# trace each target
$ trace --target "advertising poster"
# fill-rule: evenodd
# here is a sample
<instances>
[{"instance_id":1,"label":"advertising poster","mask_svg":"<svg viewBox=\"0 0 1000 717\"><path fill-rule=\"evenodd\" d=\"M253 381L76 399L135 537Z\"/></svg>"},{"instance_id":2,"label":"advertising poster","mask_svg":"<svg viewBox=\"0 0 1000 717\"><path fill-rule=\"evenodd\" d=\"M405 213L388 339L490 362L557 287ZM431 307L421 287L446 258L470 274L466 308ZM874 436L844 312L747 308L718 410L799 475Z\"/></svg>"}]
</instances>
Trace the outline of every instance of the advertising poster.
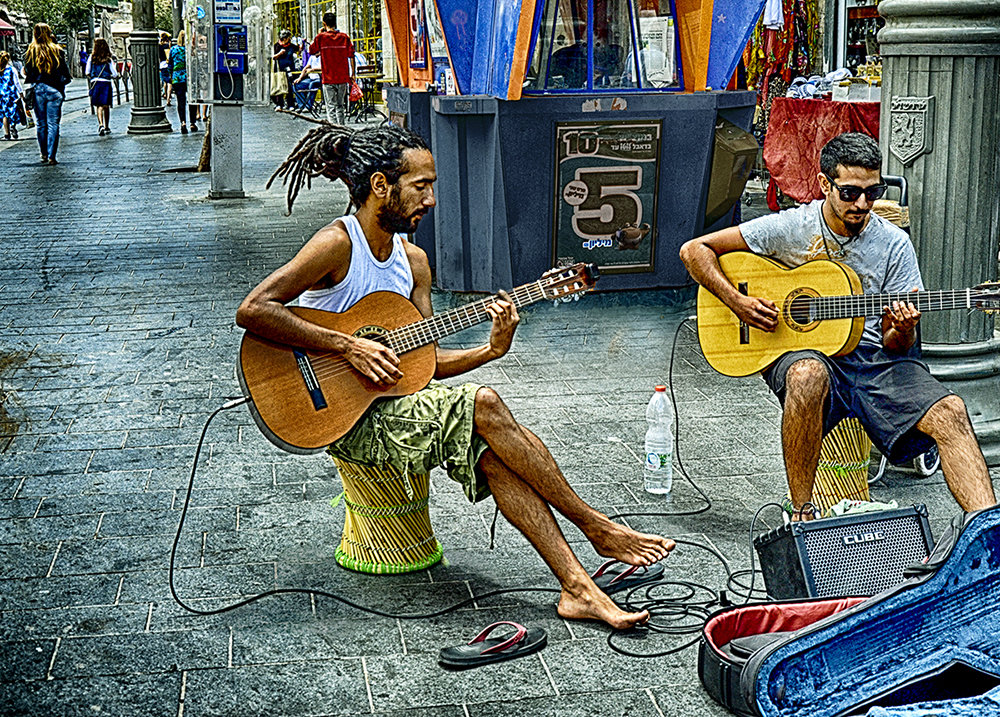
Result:
<instances>
[{"instance_id":1,"label":"advertising poster","mask_svg":"<svg viewBox=\"0 0 1000 717\"><path fill-rule=\"evenodd\" d=\"M409 54L409 63L411 67L421 68L426 67L427 59L427 29L424 8L424 0L409 0L409 29L410 33Z\"/></svg>"},{"instance_id":2,"label":"advertising poster","mask_svg":"<svg viewBox=\"0 0 1000 717\"><path fill-rule=\"evenodd\" d=\"M657 183L661 130L661 121L637 120L633 121L579 122L557 123L556 128L556 155L553 257L555 265L566 265L581 261L595 263L603 273L633 273L654 271Z\"/></svg>"}]
</instances>

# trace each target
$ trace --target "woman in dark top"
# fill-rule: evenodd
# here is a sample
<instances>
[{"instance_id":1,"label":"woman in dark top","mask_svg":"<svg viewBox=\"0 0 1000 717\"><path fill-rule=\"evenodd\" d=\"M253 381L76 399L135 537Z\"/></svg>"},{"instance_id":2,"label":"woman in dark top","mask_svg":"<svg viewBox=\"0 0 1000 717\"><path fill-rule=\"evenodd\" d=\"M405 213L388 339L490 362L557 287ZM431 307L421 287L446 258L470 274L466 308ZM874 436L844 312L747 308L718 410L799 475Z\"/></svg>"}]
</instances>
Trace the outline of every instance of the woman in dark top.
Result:
<instances>
[{"instance_id":1,"label":"woman in dark top","mask_svg":"<svg viewBox=\"0 0 1000 717\"><path fill-rule=\"evenodd\" d=\"M58 143L62 104L65 97L64 86L70 82L70 73L67 65L65 52L55 41L51 28L46 23L39 23L34 26L32 43L28 47L25 58L25 80L34 85L37 133L42 164L55 165Z\"/></svg>"},{"instance_id":2,"label":"woman in dark top","mask_svg":"<svg viewBox=\"0 0 1000 717\"><path fill-rule=\"evenodd\" d=\"M285 29L279 33L279 42L274 44L272 57L274 64L275 71L287 75L296 70L296 63L295 58L300 49L299 45L291 42L291 34L289 30ZM273 94L271 97L277 107L286 106L291 109L294 105L289 78L289 86L286 94Z\"/></svg>"}]
</instances>

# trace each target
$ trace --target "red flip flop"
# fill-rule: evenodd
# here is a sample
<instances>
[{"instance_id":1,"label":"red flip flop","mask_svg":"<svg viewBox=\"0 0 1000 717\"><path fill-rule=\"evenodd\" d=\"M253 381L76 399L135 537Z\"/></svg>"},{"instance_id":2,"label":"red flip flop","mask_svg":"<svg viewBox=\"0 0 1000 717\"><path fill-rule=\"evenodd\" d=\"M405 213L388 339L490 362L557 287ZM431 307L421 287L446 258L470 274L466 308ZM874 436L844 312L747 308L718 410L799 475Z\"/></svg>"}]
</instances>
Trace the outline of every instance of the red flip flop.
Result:
<instances>
[{"instance_id":1,"label":"red flip flop","mask_svg":"<svg viewBox=\"0 0 1000 717\"><path fill-rule=\"evenodd\" d=\"M466 669L486 664L498 662L535 653L547 645L547 634L543 628L527 628L513 621L499 621L487 627L468 643L464 645L442 648L439 654L439 665L451 669ZM505 637L488 637L491 633L501 626L509 626L515 629L514 633Z\"/></svg>"},{"instance_id":2,"label":"red flip flop","mask_svg":"<svg viewBox=\"0 0 1000 717\"><path fill-rule=\"evenodd\" d=\"M656 563L650 566L632 566L613 559L607 561L596 571L591 576L595 583L605 594L610 595L644 584L660 581L665 569L661 563Z\"/></svg>"}]
</instances>

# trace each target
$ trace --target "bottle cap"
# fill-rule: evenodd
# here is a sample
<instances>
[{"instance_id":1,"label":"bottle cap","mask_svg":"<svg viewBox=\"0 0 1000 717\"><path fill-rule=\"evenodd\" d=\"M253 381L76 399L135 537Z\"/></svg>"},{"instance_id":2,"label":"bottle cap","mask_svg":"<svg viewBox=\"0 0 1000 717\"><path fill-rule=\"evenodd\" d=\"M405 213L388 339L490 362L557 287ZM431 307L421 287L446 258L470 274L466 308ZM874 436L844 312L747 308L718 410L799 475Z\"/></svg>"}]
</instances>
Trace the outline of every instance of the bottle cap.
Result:
<instances>
[{"instance_id":1,"label":"bottle cap","mask_svg":"<svg viewBox=\"0 0 1000 717\"><path fill-rule=\"evenodd\" d=\"M658 385L654 387L654 390L658 392L662 392L666 391L667 386L663 385Z\"/></svg>"}]
</instances>

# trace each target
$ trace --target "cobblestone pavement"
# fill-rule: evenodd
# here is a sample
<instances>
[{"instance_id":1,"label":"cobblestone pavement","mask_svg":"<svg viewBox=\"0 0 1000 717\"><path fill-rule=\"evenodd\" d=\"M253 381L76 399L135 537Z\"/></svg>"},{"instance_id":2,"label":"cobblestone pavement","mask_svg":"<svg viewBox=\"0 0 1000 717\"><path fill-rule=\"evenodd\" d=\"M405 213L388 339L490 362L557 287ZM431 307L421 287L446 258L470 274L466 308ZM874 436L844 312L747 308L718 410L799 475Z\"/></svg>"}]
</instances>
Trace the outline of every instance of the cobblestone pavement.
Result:
<instances>
[{"instance_id":1,"label":"cobblestone pavement","mask_svg":"<svg viewBox=\"0 0 1000 717\"><path fill-rule=\"evenodd\" d=\"M0 713L7 715L241 715L416 714L455 717L485 715L723 715L697 683L695 648L658 658L624 657L610 650L605 627L560 620L550 593L516 593L481 601L437 618L413 621L375 617L331 600L284 594L212 617L187 614L170 596L167 568L196 443L208 413L239 393L234 364L241 335L232 318L244 293L347 205L344 189L323 183L302 195L292 216L283 215L283 195L262 185L306 125L260 108L246 111L246 201L208 201L208 175L164 171L195 165L203 135L127 136L128 111L115 108L110 138L96 137L96 123L78 104L67 111L57 167L41 167L31 138L0 147L7 187L0 208L0 418L3 422L0 462ZM446 564L405 576L372 577L343 571L333 562L344 510L330 505L341 486L327 457L283 454L260 436L244 406L222 414L211 426L177 553L177 592L199 609L218 608L272 587L316 587L392 613L430 612L496 588L555 585L541 561L512 527L499 520L494 551L489 549L492 500L472 507L442 473L433 474L432 520L446 552ZM674 329L691 311L688 293L596 294L576 303L527 309L511 354L470 376L495 387L520 419L547 442L575 488L588 502L609 513L689 510L702 504L691 486L678 476L670 502L654 500L642 491L640 458L645 405L654 384L665 381ZM684 467L713 500L711 510L696 517L631 517L634 526L722 549L735 569L748 566L747 530L753 511L782 492L778 407L759 379L722 379L703 362L692 330L680 330L675 373ZM497 618L546 627L550 645L537 655L464 673L443 672L435 662L439 648L466 639ZM939 474L923 481L894 473L876 496L928 503L936 529L956 511ZM699 548L684 545L666 563L666 577L722 588L725 577L719 562ZM615 643L637 652L660 652L683 643L655 635ZM588 568L600 561L574 526L565 531ZM451 342L481 342L486 329L473 329ZM470 297L436 293L438 309Z\"/></svg>"}]
</instances>

